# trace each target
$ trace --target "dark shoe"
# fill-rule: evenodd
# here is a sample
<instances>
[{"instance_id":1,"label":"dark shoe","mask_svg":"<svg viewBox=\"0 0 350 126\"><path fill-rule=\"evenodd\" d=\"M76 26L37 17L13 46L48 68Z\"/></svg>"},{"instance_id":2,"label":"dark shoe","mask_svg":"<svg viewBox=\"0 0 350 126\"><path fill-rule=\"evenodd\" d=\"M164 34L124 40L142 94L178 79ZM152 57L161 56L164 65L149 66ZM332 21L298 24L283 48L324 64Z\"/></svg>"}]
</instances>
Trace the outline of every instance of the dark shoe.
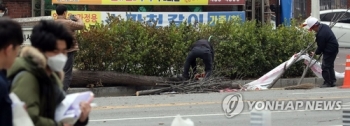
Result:
<instances>
[{"instance_id":1,"label":"dark shoe","mask_svg":"<svg viewBox=\"0 0 350 126\"><path fill-rule=\"evenodd\" d=\"M331 87L335 87L335 85L333 84L324 84L319 87L321 88L326 88Z\"/></svg>"},{"instance_id":2,"label":"dark shoe","mask_svg":"<svg viewBox=\"0 0 350 126\"><path fill-rule=\"evenodd\" d=\"M320 88L326 88L330 86L327 85L321 85Z\"/></svg>"},{"instance_id":3,"label":"dark shoe","mask_svg":"<svg viewBox=\"0 0 350 126\"><path fill-rule=\"evenodd\" d=\"M325 81L320 87L328 87L328 85Z\"/></svg>"}]
</instances>

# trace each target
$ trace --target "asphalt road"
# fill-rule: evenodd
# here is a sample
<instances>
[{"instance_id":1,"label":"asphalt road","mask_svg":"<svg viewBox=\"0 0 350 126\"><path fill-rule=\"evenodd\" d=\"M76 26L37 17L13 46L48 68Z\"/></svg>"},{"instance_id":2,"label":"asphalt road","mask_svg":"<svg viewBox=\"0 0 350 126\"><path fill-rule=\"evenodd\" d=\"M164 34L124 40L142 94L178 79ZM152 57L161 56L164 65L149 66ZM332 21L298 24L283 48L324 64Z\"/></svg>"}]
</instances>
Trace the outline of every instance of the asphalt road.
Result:
<instances>
[{"instance_id":1,"label":"asphalt road","mask_svg":"<svg viewBox=\"0 0 350 126\"><path fill-rule=\"evenodd\" d=\"M172 121L177 114L181 114L185 118L190 118L195 124L195 126L225 126L234 125L245 126L250 125L250 114L248 110L249 107L245 107L242 113L232 118L226 118L221 106L222 100L227 95L232 93L211 93L209 94L181 94L146 96L110 97L97 98L93 101L99 105L94 108L91 114L89 126L170 126ZM350 103L350 89L327 88L325 89L316 88L318 89L306 90L277 90L261 91L239 92L233 92L242 94L244 101L273 100L279 101L284 100L334 100L341 100L342 104L346 104ZM275 111L271 112L272 124L274 126L323 126L342 125L342 110L316 111L305 110L293 111L281 111ZM343 109L348 107L350 109L350 105L343 105Z\"/></svg>"},{"instance_id":2,"label":"asphalt road","mask_svg":"<svg viewBox=\"0 0 350 126\"><path fill-rule=\"evenodd\" d=\"M336 59L335 64L335 71L340 72L340 73L345 71L346 56L349 55L350 55L350 49L341 48L340 47L339 52Z\"/></svg>"}]
</instances>

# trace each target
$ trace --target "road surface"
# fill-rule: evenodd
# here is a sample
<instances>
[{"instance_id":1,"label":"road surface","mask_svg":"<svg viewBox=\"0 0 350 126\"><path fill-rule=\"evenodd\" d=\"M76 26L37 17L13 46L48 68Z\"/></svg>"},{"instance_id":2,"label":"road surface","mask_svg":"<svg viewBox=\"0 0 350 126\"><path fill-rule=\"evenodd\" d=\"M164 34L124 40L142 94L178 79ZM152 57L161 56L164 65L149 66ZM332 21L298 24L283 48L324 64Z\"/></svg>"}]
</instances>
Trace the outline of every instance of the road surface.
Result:
<instances>
[{"instance_id":1,"label":"road surface","mask_svg":"<svg viewBox=\"0 0 350 126\"><path fill-rule=\"evenodd\" d=\"M336 59L335 64L335 71L340 72L340 73L345 71L346 55L350 55L350 49L341 48L340 47L339 52Z\"/></svg>"},{"instance_id":2,"label":"road surface","mask_svg":"<svg viewBox=\"0 0 350 126\"><path fill-rule=\"evenodd\" d=\"M93 101L99 105L94 108L91 114L89 126L170 126L172 121L177 114L181 114L184 118L189 118L194 121L195 126L231 126L229 125L245 126L250 125L250 114L246 107L241 114L231 118L226 118L221 106L222 100L225 96L232 93L208 93L204 94L181 94L146 96L109 97L97 98ZM267 100L314 100L341 100L344 108L350 108L350 105L345 105L350 103L350 89L328 88L317 88L310 90L277 90L261 91L237 92L242 94L244 100L250 101ZM272 126L313 126L317 125L322 126L342 125L342 110L318 111L301 110L299 111L276 111L272 112Z\"/></svg>"}]
</instances>

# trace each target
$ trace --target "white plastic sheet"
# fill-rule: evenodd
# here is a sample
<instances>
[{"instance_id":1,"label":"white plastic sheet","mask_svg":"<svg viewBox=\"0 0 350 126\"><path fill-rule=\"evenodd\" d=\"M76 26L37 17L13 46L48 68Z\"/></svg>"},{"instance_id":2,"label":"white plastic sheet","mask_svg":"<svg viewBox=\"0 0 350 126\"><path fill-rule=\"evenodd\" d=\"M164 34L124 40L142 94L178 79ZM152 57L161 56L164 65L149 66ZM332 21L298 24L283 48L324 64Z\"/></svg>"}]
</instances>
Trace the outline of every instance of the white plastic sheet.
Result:
<instances>
[{"instance_id":1,"label":"white plastic sheet","mask_svg":"<svg viewBox=\"0 0 350 126\"><path fill-rule=\"evenodd\" d=\"M84 101L87 101L95 95L90 91L86 91L88 92L76 93L67 95L66 97L56 109L55 116L55 121L58 122L62 122L66 124L70 124L72 125L76 123L76 122L80 117L81 112L80 107L80 103Z\"/></svg>"},{"instance_id":2,"label":"white plastic sheet","mask_svg":"<svg viewBox=\"0 0 350 126\"><path fill-rule=\"evenodd\" d=\"M258 79L251 82L247 84L243 85L243 90L264 90L268 89L268 86L270 86L274 80L278 78L282 73L283 75L284 67L284 66L288 67L291 65L292 65L293 60L297 58L297 57L295 56L300 54L295 54L297 55L294 55L287 61L281 64ZM310 55L304 54L306 55L302 55L295 61L297 62L304 59L304 62L307 66L311 60L311 66L314 62L315 64L310 68L315 75L319 78L322 78L322 74L321 63L316 61L315 59L310 60L312 59L308 56ZM344 73L340 73L336 71L335 70L336 78L344 78Z\"/></svg>"},{"instance_id":3,"label":"white plastic sheet","mask_svg":"<svg viewBox=\"0 0 350 126\"><path fill-rule=\"evenodd\" d=\"M194 126L194 123L191 119L187 118L188 119L183 119L179 113L174 119L171 124L171 126Z\"/></svg>"},{"instance_id":4,"label":"white plastic sheet","mask_svg":"<svg viewBox=\"0 0 350 126\"><path fill-rule=\"evenodd\" d=\"M34 126L33 122L32 121L24 107L25 103L20 100L16 94L12 93L11 92L9 96L12 101L12 102L13 124L15 126Z\"/></svg>"},{"instance_id":5,"label":"white plastic sheet","mask_svg":"<svg viewBox=\"0 0 350 126\"><path fill-rule=\"evenodd\" d=\"M321 64L320 62L316 62L315 58L314 60L313 58L312 62L311 59L308 55L302 55L302 59L304 59L304 63L307 65L311 61L311 66L313 63L314 65L310 67L310 68L315 75L319 78L322 78L322 71ZM340 72L335 71L335 74L336 78L341 79L339 78L344 78L345 74L344 72L342 73L338 73Z\"/></svg>"}]
</instances>

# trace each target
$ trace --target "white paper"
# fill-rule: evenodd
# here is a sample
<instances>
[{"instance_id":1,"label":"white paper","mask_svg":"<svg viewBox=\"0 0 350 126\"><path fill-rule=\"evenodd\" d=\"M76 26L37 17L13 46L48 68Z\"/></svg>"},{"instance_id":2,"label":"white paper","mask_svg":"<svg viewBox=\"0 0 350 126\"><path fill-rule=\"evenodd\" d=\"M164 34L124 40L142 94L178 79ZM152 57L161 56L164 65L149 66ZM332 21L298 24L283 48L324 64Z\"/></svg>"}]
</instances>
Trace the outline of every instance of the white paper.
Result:
<instances>
[{"instance_id":1,"label":"white paper","mask_svg":"<svg viewBox=\"0 0 350 126\"><path fill-rule=\"evenodd\" d=\"M9 96L12 101L12 107L13 121L13 125L16 126L34 126L34 125L30 117L27 112L24 108L24 106L25 104L18 98L16 94L12 93L11 92Z\"/></svg>"},{"instance_id":2,"label":"white paper","mask_svg":"<svg viewBox=\"0 0 350 126\"><path fill-rule=\"evenodd\" d=\"M94 94L90 91L85 92L77 93L67 95L66 97L56 109L55 116L55 120L58 122L60 122L68 124L75 124L76 122L80 117L81 112L80 107L80 103L84 101L88 101L89 99L93 97Z\"/></svg>"}]
</instances>

